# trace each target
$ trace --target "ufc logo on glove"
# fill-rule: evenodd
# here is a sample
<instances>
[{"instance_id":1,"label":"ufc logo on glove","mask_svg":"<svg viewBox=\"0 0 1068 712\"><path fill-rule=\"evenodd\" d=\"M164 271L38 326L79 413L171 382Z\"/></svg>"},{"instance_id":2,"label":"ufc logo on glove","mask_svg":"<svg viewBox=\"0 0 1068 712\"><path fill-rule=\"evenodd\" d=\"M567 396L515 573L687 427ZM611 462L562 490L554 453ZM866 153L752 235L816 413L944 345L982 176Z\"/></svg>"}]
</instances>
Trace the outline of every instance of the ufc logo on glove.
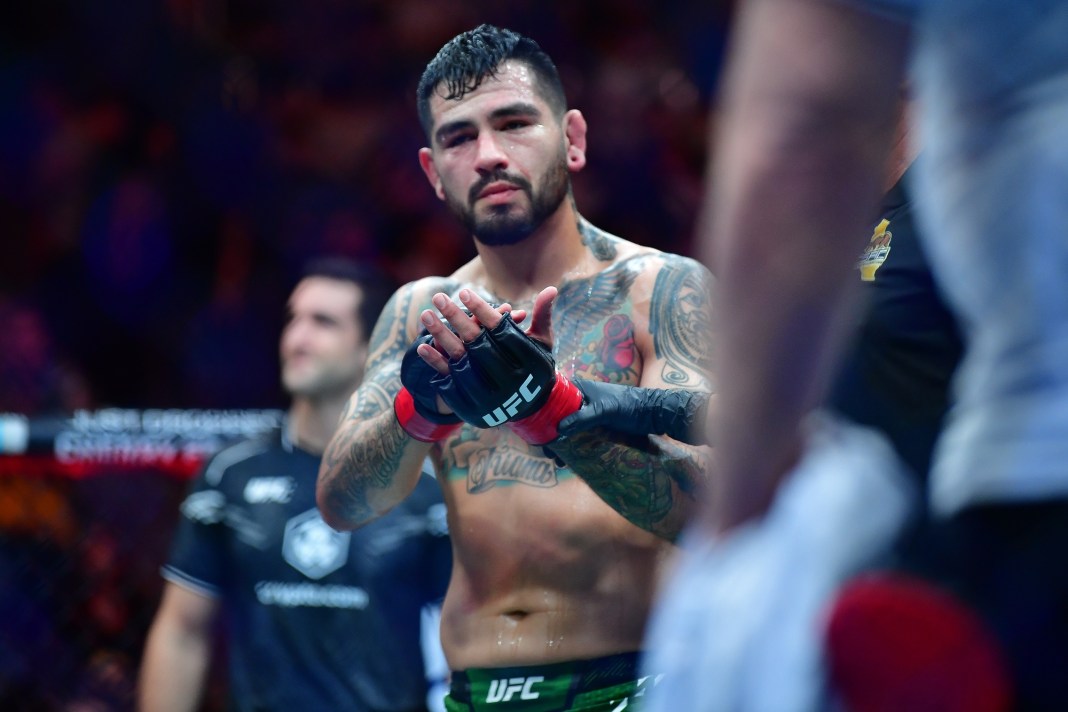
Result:
<instances>
[{"instance_id":1,"label":"ufc logo on glove","mask_svg":"<svg viewBox=\"0 0 1068 712\"><path fill-rule=\"evenodd\" d=\"M490 428L504 424L529 444L543 445L558 437L557 424L562 419L582 406L583 395L566 377L555 370L555 362L548 347L519 329L509 314L505 314L499 323L491 329L483 328L479 335L465 346L467 352L455 361L450 361L448 374L437 374L430 381L430 385L459 418L475 427Z\"/></svg>"},{"instance_id":2,"label":"ufc logo on glove","mask_svg":"<svg viewBox=\"0 0 1068 712\"><path fill-rule=\"evenodd\" d=\"M481 416L489 427L494 427L502 424L517 414L520 405L532 402L542 390L542 386L538 386L532 390L528 387L534 378L533 374L528 374L526 379L517 391L510 396L502 405L496 408L490 413Z\"/></svg>"}]
</instances>

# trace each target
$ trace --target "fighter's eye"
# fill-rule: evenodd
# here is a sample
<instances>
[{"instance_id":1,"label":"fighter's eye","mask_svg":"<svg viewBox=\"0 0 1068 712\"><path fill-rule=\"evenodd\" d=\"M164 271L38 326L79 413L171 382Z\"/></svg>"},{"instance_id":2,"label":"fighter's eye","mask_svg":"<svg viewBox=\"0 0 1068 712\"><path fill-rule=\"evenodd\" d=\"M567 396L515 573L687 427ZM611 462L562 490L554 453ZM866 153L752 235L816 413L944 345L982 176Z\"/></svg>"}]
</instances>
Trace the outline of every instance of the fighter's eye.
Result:
<instances>
[{"instance_id":1,"label":"fighter's eye","mask_svg":"<svg viewBox=\"0 0 1068 712\"><path fill-rule=\"evenodd\" d=\"M444 148L450 148L458 146L471 140L472 136L468 134L457 134L446 138L443 142Z\"/></svg>"}]
</instances>

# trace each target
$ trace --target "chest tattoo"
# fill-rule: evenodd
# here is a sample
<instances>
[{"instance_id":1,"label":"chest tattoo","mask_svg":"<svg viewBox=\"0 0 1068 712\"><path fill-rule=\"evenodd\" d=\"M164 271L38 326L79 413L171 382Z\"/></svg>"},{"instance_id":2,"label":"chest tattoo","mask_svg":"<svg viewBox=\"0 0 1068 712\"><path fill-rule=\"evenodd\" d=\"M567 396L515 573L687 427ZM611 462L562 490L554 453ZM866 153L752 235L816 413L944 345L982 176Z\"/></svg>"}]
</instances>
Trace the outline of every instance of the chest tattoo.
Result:
<instances>
[{"instance_id":1,"label":"chest tattoo","mask_svg":"<svg viewBox=\"0 0 1068 712\"><path fill-rule=\"evenodd\" d=\"M623 383L637 383L641 368L640 359L634 339L634 324L632 318L631 290L640 268L637 260L628 260L591 278L572 281L562 285L556 302L553 319L554 333L554 352L559 368L567 375Z\"/></svg>"},{"instance_id":2,"label":"chest tattoo","mask_svg":"<svg viewBox=\"0 0 1068 712\"><path fill-rule=\"evenodd\" d=\"M557 486L556 468L553 461L544 457L534 457L529 454L517 450L498 449L477 451L470 460L467 476L467 489L469 493L475 494L496 486L516 483L545 488Z\"/></svg>"},{"instance_id":3,"label":"chest tattoo","mask_svg":"<svg viewBox=\"0 0 1068 712\"><path fill-rule=\"evenodd\" d=\"M466 478L466 488L469 493L476 494L498 486L521 484L543 488L555 487L562 477L571 475L570 470L559 470L552 459L504 444L506 436L494 431L464 428L459 436L451 440L445 455L445 463L451 480Z\"/></svg>"}]
</instances>

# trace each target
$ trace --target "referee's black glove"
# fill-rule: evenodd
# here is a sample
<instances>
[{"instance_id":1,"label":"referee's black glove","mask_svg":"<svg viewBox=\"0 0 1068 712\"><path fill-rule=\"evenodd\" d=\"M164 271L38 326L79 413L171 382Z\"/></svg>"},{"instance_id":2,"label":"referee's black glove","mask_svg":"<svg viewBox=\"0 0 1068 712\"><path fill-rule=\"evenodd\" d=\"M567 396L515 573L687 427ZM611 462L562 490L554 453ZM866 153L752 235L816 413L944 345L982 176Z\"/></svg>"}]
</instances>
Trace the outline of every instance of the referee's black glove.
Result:
<instances>
[{"instance_id":1,"label":"referee's black glove","mask_svg":"<svg viewBox=\"0 0 1068 712\"><path fill-rule=\"evenodd\" d=\"M706 421L710 393L677 389L660 389L621 385L589 380L575 380L575 384L584 395L584 402L580 409L561 420L558 427L560 434L567 436L596 427L638 435L647 434L666 435L682 442L695 445L707 444Z\"/></svg>"}]
</instances>

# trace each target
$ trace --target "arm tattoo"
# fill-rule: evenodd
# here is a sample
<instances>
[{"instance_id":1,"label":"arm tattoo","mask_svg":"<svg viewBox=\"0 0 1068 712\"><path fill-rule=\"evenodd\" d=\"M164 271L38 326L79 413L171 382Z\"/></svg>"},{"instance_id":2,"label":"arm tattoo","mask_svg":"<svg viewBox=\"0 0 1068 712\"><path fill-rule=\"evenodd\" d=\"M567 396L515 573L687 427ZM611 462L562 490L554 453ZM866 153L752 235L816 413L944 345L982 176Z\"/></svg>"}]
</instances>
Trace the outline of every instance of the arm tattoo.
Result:
<instances>
[{"instance_id":1,"label":"arm tattoo","mask_svg":"<svg viewBox=\"0 0 1068 712\"><path fill-rule=\"evenodd\" d=\"M324 459L329 458L331 468L338 468L338 486L330 489L327 498L330 509L353 521L367 521L375 516L376 512L369 502L368 491L388 487L400 462L406 440L404 433L394 426L390 418L378 417L360 435L360 442L351 444L346 448L343 444L324 455ZM346 426L355 431L355 423L351 422Z\"/></svg>"},{"instance_id":2,"label":"arm tattoo","mask_svg":"<svg viewBox=\"0 0 1068 712\"><path fill-rule=\"evenodd\" d=\"M620 438L619 434L598 429L555 441L549 447L562 459L609 505L632 523L665 539L674 540L680 533L690 511L696 504L696 484L707 469L707 459L702 450L662 438L628 438L626 442L613 442L608 438Z\"/></svg>"},{"instance_id":3,"label":"arm tattoo","mask_svg":"<svg viewBox=\"0 0 1068 712\"><path fill-rule=\"evenodd\" d=\"M620 311L630 292L638 273L631 263L637 260L631 258L592 277L566 282L560 286L553 313L554 345L554 356L559 360L568 353L581 348L590 339L590 335L599 332L598 325Z\"/></svg>"},{"instance_id":4,"label":"arm tattoo","mask_svg":"<svg viewBox=\"0 0 1068 712\"><path fill-rule=\"evenodd\" d=\"M361 386L358 399L356 399L354 417L360 420L366 420L384 411L392 408L394 394L400 390L399 363L396 368L389 369L390 372L377 374L368 380Z\"/></svg>"},{"instance_id":5,"label":"arm tattoo","mask_svg":"<svg viewBox=\"0 0 1068 712\"><path fill-rule=\"evenodd\" d=\"M634 351L630 298L637 277L654 269L656 276L649 299L649 325L654 355L663 368L660 378L670 386L706 389L711 365L709 342L709 299L704 269L693 260L672 255L636 255L588 279L562 285L553 318L557 336L553 349L558 361L569 372L612 382L634 384L641 379L641 365L628 360ZM628 437L601 429L552 442L549 448L573 469L603 500L634 524L667 539L675 539L696 503L697 483L706 480L709 450L654 436Z\"/></svg>"},{"instance_id":6,"label":"arm tattoo","mask_svg":"<svg viewBox=\"0 0 1068 712\"><path fill-rule=\"evenodd\" d=\"M675 386L695 386L691 373L708 374L712 366L707 334L711 323L710 303L702 269L691 260L675 256L668 256L666 262L658 272L650 302L649 322L656 357L664 359L663 381Z\"/></svg>"},{"instance_id":7,"label":"arm tattoo","mask_svg":"<svg viewBox=\"0 0 1068 712\"><path fill-rule=\"evenodd\" d=\"M374 362L395 357L398 353L403 354L403 350L408 346L405 331L406 318L410 310L413 297L412 290L408 289L394 294L387 303L378 322L373 329L369 343L368 359L369 365Z\"/></svg>"},{"instance_id":8,"label":"arm tattoo","mask_svg":"<svg viewBox=\"0 0 1068 712\"><path fill-rule=\"evenodd\" d=\"M391 506L400 495L393 485L410 441L396 422L393 412L393 398L400 388L400 367L402 355L409 345L407 323L413 302L413 287L400 289L390 300L373 331L365 379L347 404L337 430L323 457L319 479L319 489L327 509L339 518L354 523L367 521Z\"/></svg>"}]
</instances>

